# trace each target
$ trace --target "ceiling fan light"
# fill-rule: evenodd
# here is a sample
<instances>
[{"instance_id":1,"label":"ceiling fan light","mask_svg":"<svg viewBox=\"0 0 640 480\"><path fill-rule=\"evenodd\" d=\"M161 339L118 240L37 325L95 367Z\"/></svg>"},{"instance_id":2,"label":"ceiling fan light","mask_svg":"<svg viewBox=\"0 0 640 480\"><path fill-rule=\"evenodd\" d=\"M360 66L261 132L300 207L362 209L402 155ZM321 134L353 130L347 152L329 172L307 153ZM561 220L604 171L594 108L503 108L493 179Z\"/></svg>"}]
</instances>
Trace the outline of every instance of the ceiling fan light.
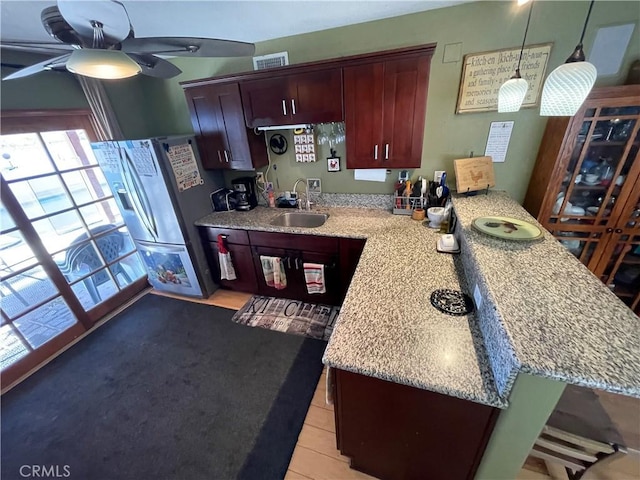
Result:
<instances>
[{"instance_id":1,"label":"ceiling fan light","mask_svg":"<svg viewBox=\"0 0 640 480\"><path fill-rule=\"evenodd\" d=\"M597 71L594 65L585 61L564 63L553 71L545 81L542 94L540 116L574 116L581 107L596 81Z\"/></svg>"},{"instance_id":2,"label":"ceiling fan light","mask_svg":"<svg viewBox=\"0 0 640 480\"><path fill-rule=\"evenodd\" d=\"M519 111L528 90L528 84L526 80L518 77L513 77L500 86L498 97L498 113L515 112Z\"/></svg>"},{"instance_id":3,"label":"ceiling fan light","mask_svg":"<svg viewBox=\"0 0 640 480\"><path fill-rule=\"evenodd\" d=\"M74 50L66 65L67 70L73 73L94 78L103 79L119 79L131 77L141 72L141 67L124 52L117 50L89 49L82 49Z\"/></svg>"}]
</instances>

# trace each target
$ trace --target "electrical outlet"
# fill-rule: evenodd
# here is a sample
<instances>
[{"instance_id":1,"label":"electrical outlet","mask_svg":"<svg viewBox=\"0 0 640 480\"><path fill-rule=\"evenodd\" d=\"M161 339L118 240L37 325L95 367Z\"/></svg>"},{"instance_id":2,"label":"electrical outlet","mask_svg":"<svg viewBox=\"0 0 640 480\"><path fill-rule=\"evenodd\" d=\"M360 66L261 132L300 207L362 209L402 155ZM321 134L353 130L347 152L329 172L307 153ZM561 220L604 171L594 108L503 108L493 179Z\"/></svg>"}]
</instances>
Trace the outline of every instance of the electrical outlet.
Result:
<instances>
[{"instance_id":1,"label":"electrical outlet","mask_svg":"<svg viewBox=\"0 0 640 480\"><path fill-rule=\"evenodd\" d=\"M256 182L259 184L263 184L265 183L264 172L257 172L256 175Z\"/></svg>"},{"instance_id":2,"label":"electrical outlet","mask_svg":"<svg viewBox=\"0 0 640 480\"><path fill-rule=\"evenodd\" d=\"M439 170L434 172L434 182L438 183L439 185L442 176L445 172L446 171L441 171Z\"/></svg>"},{"instance_id":3,"label":"electrical outlet","mask_svg":"<svg viewBox=\"0 0 640 480\"><path fill-rule=\"evenodd\" d=\"M479 310L481 307L483 302L483 298L479 288L478 284L475 285L473 296L474 294L474 300L476 305L476 309Z\"/></svg>"}]
</instances>

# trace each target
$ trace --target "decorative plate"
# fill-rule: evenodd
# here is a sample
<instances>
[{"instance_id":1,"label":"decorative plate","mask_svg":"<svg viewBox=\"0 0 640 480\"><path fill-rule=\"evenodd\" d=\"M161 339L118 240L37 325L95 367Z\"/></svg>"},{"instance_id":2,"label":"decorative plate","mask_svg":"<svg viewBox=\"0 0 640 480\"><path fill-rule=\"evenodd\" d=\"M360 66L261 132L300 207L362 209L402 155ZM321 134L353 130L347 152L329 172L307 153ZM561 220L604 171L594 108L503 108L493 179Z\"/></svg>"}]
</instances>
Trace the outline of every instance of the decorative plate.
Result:
<instances>
[{"instance_id":1,"label":"decorative plate","mask_svg":"<svg viewBox=\"0 0 640 480\"><path fill-rule=\"evenodd\" d=\"M286 139L283 135L279 134L274 134L269 141L269 145L272 152L276 154L280 155L284 154L287 150L288 144Z\"/></svg>"},{"instance_id":2,"label":"decorative plate","mask_svg":"<svg viewBox=\"0 0 640 480\"><path fill-rule=\"evenodd\" d=\"M487 235L501 239L519 241L529 241L541 239L543 237L543 233L539 227L523 220L507 217L487 217L478 217L472 221L472 227L478 231Z\"/></svg>"},{"instance_id":3,"label":"decorative plate","mask_svg":"<svg viewBox=\"0 0 640 480\"><path fill-rule=\"evenodd\" d=\"M440 289L433 291L430 297L431 304L440 311L449 315L458 316L466 315L474 310L474 304L470 297L464 293L460 291L448 289Z\"/></svg>"}]
</instances>

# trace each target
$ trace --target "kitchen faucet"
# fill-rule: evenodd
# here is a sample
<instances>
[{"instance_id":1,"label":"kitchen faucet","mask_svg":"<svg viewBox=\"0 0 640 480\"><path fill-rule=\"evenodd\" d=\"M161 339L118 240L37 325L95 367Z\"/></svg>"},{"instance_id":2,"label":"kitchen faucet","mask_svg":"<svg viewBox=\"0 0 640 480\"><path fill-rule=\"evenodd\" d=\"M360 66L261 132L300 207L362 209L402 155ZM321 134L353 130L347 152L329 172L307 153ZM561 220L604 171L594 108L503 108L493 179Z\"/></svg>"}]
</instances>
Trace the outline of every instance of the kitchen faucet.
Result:
<instances>
[{"instance_id":1,"label":"kitchen faucet","mask_svg":"<svg viewBox=\"0 0 640 480\"><path fill-rule=\"evenodd\" d=\"M306 179L304 178L298 178L295 182L293 187L292 192L297 194L296 189L298 185L299 182L301 181L305 182L305 207L304 209L309 210L311 210L311 203L309 200L309 196L308 183ZM301 199L297 199L298 210L299 209L303 209L300 200Z\"/></svg>"}]
</instances>

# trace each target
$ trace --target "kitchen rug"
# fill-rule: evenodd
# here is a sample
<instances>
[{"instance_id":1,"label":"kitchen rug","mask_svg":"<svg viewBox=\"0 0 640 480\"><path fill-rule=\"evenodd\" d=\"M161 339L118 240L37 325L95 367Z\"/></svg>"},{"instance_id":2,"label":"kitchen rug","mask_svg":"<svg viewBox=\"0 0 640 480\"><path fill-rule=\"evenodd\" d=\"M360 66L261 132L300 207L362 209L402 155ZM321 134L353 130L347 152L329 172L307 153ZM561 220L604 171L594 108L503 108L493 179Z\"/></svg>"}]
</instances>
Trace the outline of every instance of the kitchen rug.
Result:
<instances>
[{"instance_id":1,"label":"kitchen rug","mask_svg":"<svg viewBox=\"0 0 640 480\"><path fill-rule=\"evenodd\" d=\"M340 311L339 307L329 305L308 303L300 301L266 296L255 295L232 317L233 321L243 325L262 328L324 340L328 340L333 330L336 319Z\"/></svg>"}]
</instances>

